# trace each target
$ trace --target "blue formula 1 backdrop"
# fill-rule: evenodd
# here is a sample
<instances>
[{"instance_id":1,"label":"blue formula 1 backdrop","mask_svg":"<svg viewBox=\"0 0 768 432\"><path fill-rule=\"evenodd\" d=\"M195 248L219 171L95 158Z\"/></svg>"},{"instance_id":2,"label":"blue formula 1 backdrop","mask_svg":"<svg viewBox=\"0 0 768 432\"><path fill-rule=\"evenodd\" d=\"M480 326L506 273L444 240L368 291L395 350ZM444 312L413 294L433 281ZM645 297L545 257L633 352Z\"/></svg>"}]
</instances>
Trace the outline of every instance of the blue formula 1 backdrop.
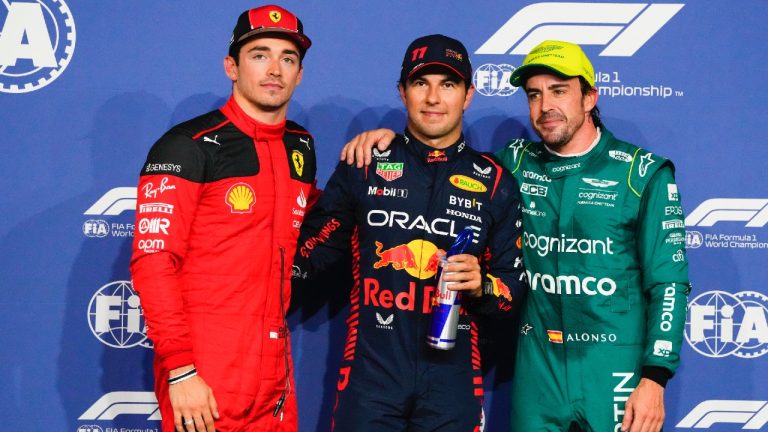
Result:
<instances>
[{"instance_id":1,"label":"blue formula 1 backdrop","mask_svg":"<svg viewBox=\"0 0 768 432\"><path fill-rule=\"evenodd\" d=\"M281 4L299 15L314 43L306 58L304 75L288 115L311 130L319 146L319 185L325 184L343 144L358 132L383 125L402 130L406 118L395 87L404 48L417 36L440 32L463 40L471 53L477 95L466 114L465 127L471 145L486 150L497 149L512 137L531 137L524 95L507 83L508 75L539 40L554 38L582 43L596 68L603 122L618 136L674 160L688 229L687 244L694 289L690 296L682 367L668 386L665 430L768 431L768 187L765 127L768 112L762 80L768 65L766 49L768 5L764 0L663 2L404 1L288 1ZM135 218L137 176L150 145L170 126L221 105L231 91L221 63L238 13L258 4L242 0L219 1L3 0L0 4L0 137L3 142L0 235L0 416L6 430L86 432L157 431L159 415L152 390L151 343L146 337L140 301L132 289L128 268ZM302 432L328 430L345 329L345 287L337 282L301 289L290 317ZM511 324L491 323L482 341L485 366L485 431L507 431L512 344L519 330Z\"/></svg>"}]
</instances>

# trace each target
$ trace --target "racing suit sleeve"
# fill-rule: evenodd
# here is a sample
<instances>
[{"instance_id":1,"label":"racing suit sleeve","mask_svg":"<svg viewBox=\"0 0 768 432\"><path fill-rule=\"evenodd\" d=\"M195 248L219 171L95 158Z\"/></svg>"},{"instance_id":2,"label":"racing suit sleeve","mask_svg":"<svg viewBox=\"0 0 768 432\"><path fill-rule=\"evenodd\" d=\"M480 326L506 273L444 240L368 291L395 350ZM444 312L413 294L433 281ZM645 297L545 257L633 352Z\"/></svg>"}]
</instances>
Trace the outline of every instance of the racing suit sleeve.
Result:
<instances>
[{"instance_id":1,"label":"racing suit sleeve","mask_svg":"<svg viewBox=\"0 0 768 432\"><path fill-rule=\"evenodd\" d=\"M294 260L293 277L301 279L314 278L326 269L348 254L353 234L356 226L354 210L356 206L356 200L352 191L356 176L351 172L357 168L347 166L345 162L340 162L317 200L305 217L301 227L296 254Z\"/></svg>"},{"instance_id":2,"label":"racing suit sleeve","mask_svg":"<svg viewBox=\"0 0 768 432\"><path fill-rule=\"evenodd\" d=\"M137 190L136 226L130 267L133 285L139 295L147 325L149 338L153 341L157 358L167 371L194 362L179 275L187 249L189 235L202 185L199 176L204 172L205 160L204 155L189 138L168 133L159 140L151 149L141 173Z\"/></svg>"},{"instance_id":3,"label":"racing suit sleeve","mask_svg":"<svg viewBox=\"0 0 768 432\"><path fill-rule=\"evenodd\" d=\"M522 219L519 194L519 188L516 181L507 170L499 166L498 172L501 177L499 186L491 200L493 219L493 224L489 231L486 249L480 261L483 272L483 295L478 299L469 300L464 302L470 312L482 315L495 315L511 311L513 304L523 294L524 284L522 253L520 240L522 233Z\"/></svg>"},{"instance_id":4,"label":"racing suit sleeve","mask_svg":"<svg viewBox=\"0 0 768 432\"><path fill-rule=\"evenodd\" d=\"M690 284L688 276L688 265L685 249L685 239L684 216L673 173L673 167L668 163L657 171L651 179L643 194L638 217L637 234L638 255L641 263L644 294L648 303L646 331L647 336L642 363L642 377L651 379L664 386L674 373L679 365L681 346L683 339L687 305L687 297L690 291Z\"/></svg>"}]
</instances>

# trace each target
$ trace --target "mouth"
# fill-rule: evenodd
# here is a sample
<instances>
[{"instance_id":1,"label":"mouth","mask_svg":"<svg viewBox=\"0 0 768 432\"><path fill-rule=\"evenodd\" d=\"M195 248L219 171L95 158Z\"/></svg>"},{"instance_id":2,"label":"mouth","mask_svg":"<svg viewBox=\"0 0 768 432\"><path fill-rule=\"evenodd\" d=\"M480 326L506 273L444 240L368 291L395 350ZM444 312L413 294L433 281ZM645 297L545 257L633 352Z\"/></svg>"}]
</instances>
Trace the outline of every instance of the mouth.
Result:
<instances>
[{"instance_id":1,"label":"mouth","mask_svg":"<svg viewBox=\"0 0 768 432\"><path fill-rule=\"evenodd\" d=\"M284 87L285 86L280 83L276 82L270 82L265 82L261 83L261 86L269 90L280 90L284 88Z\"/></svg>"}]
</instances>

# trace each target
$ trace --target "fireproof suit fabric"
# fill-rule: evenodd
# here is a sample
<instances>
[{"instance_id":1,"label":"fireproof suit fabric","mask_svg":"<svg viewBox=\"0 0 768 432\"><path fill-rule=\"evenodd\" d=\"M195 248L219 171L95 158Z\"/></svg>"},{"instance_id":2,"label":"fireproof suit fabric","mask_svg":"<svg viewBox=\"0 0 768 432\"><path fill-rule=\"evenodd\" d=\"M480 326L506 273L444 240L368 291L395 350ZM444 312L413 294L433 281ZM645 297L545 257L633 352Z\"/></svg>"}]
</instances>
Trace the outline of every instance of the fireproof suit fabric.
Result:
<instances>
[{"instance_id":1,"label":"fireproof suit fabric","mask_svg":"<svg viewBox=\"0 0 768 432\"><path fill-rule=\"evenodd\" d=\"M138 292L155 349L155 389L160 405L164 431L173 431L173 413L168 396L168 371L190 363L213 390L221 417L215 424L218 431L296 431L297 421L287 329L284 316L290 297L290 270L305 206L313 190L316 167L313 140L306 130L291 121L276 125L261 124L246 115L232 98L221 108L176 126L154 144L140 175L137 200L137 220L131 267L133 282ZM282 414L273 417L274 407L283 393L287 399Z\"/></svg>"},{"instance_id":2,"label":"fireproof suit fabric","mask_svg":"<svg viewBox=\"0 0 768 432\"><path fill-rule=\"evenodd\" d=\"M397 136L386 152L374 151L374 164L366 170L339 164L319 200L307 217L303 226L295 263L298 278L322 271L352 247L354 284L350 296L351 303L346 341L338 384L333 428L337 431L478 431L483 393L477 327L473 318L475 313L492 314L507 312L521 288L521 251L513 240L520 236L519 196L516 181L492 156L478 153L460 140L444 150L436 150L421 143L407 133ZM450 248L456 236L466 226L471 226L476 236L466 252L479 257L486 275L483 296L475 302L464 301L467 311L461 316L455 349L444 351L432 348L426 343L438 261L436 251Z\"/></svg>"},{"instance_id":3,"label":"fireproof suit fabric","mask_svg":"<svg viewBox=\"0 0 768 432\"><path fill-rule=\"evenodd\" d=\"M530 290L523 307L513 386L512 423L514 431L565 431L574 423L583 431L613 431L622 422L625 402L641 377L658 378L664 383L677 370L683 336L689 283L685 250L684 218L671 162L638 147L616 139L610 132L603 130L599 141L587 154L571 157L560 157L547 151L542 144L516 140L496 154L520 182L523 211L523 253Z\"/></svg>"}]
</instances>

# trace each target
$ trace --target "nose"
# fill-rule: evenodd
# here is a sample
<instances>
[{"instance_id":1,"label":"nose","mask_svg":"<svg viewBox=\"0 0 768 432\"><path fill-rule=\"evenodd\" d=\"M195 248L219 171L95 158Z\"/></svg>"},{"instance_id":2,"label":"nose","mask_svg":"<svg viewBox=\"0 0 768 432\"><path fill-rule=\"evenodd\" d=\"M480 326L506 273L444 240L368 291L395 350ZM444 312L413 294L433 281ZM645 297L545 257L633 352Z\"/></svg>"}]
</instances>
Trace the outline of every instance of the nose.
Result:
<instances>
[{"instance_id":1,"label":"nose","mask_svg":"<svg viewBox=\"0 0 768 432\"><path fill-rule=\"evenodd\" d=\"M553 98L545 92L542 92L542 93L540 97L540 105L542 112L547 112L553 109Z\"/></svg>"},{"instance_id":2,"label":"nose","mask_svg":"<svg viewBox=\"0 0 768 432\"><path fill-rule=\"evenodd\" d=\"M440 86L438 85L433 85L429 84L427 89L426 102L433 105L440 103L440 92L439 94Z\"/></svg>"},{"instance_id":3,"label":"nose","mask_svg":"<svg viewBox=\"0 0 768 432\"><path fill-rule=\"evenodd\" d=\"M269 62L269 66L268 71L269 75L277 77L281 76L281 67L279 59L276 59Z\"/></svg>"}]
</instances>

